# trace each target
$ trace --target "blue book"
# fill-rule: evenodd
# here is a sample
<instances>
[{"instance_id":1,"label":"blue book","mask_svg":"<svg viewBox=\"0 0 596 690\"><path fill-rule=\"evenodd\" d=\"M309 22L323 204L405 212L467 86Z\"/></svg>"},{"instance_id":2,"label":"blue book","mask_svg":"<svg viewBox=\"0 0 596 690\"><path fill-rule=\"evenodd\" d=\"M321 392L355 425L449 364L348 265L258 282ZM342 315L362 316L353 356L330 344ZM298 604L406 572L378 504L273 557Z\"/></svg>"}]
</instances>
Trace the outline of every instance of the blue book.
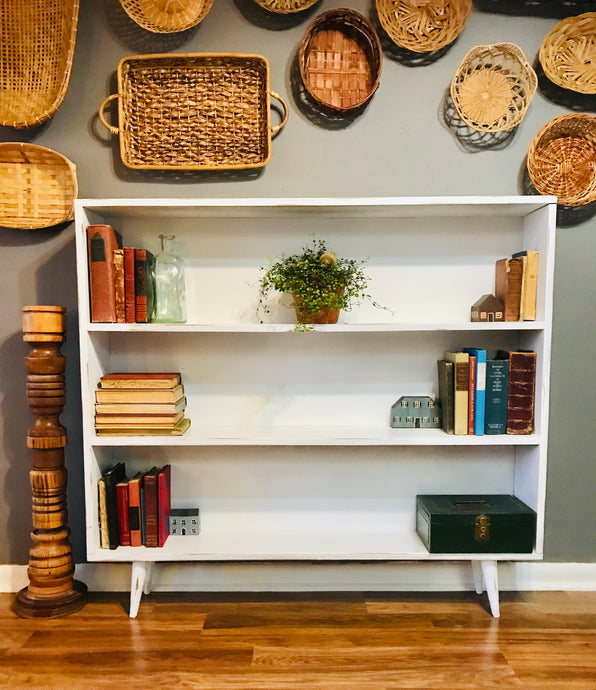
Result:
<instances>
[{"instance_id":1,"label":"blue book","mask_svg":"<svg viewBox=\"0 0 596 690\"><path fill-rule=\"evenodd\" d=\"M507 410L509 372L509 360L505 359L493 359L486 362L486 393L485 416L485 434L489 435L506 434Z\"/></svg>"},{"instance_id":2,"label":"blue book","mask_svg":"<svg viewBox=\"0 0 596 690\"><path fill-rule=\"evenodd\" d=\"M463 348L463 351L476 356L476 381L475 394L474 417L474 435L485 435L485 404L487 352L486 349L476 348Z\"/></svg>"}]
</instances>

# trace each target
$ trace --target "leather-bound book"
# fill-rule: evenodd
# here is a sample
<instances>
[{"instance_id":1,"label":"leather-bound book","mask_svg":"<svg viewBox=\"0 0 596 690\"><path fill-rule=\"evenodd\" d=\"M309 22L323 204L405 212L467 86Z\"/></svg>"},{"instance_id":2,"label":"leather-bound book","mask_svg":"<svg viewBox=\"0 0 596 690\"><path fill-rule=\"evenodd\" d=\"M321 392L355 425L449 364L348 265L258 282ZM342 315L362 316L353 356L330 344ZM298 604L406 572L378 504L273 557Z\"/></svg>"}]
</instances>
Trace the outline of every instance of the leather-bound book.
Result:
<instances>
[{"instance_id":1,"label":"leather-bound book","mask_svg":"<svg viewBox=\"0 0 596 690\"><path fill-rule=\"evenodd\" d=\"M170 533L169 525L169 521L171 498L171 467L168 463L158 472L158 546L163 547Z\"/></svg>"},{"instance_id":2,"label":"leather-bound book","mask_svg":"<svg viewBox=\"0 0 596 690\"><path fill-rule=\"evenodd\" d=\"M145 502L145 545L148 547L158 547L158 502L157 479L159 468L154 466L150 471L145 474L143 482Z\"/></svg>"},{"instance_id":3,"label":"leather-bound book","mask_svg":"<svg viewBox=\"0 0 596 690\"><path fill-rule=\"evenodd\" d=\"M116 322L115 288L114 273L114 250L122 247L122 235L109 225L89 225L87 230L89 272L91 322Z\"/></svg>"},{"instance_id":4,"label":"leather-bound book","mask_svg":"<svg viewBox=\"0 0 596 690\"><path fill-rule=\"evenodd\" d=\"M125 300L125 323L135 323L136 319L135 312L135 247L124 247L124 278Z\"/></svg>"},{"instance_id":5,"label":"leather-bound book","mask_svg":"<svg viewBox=\"0 0 596 690\"><path fill-rule=\"evenodd\" d=\"M124 480L116 484L117 512L118 516L119 538L119 546L131 546L131 538L129 516L129 496L128 481Z\"/></svg>"},{"instance_id":6,"label":"leather-bound book","mask_svg":"<svg viewBox=\"0 0 596 690\"><path fill-rule=\"evenodd\" d=\"M495 271L495 296L504 304L504 321L519 321L521 313L521 297L523 273L523 259L521 258L504 258L497 261Z\"/></svg>"},{"instance_id":7,"label":"leather-bound book","mask_svg":"<svg viewBox=\"0 0 596 690\"><path fill-rule=\"evenodd\" d=\"M129 498L129 524L130 530L131 546L137 547L142 545L141 514L141 484L143 480L144 472L140 471L131 478L128 484Z\"/></svg>"},{"instance_id":8,"label":"leather-bound book","mask_svg":"<svg viewBox=\"0 0 596 690\"><path fill-rule=\"evenodd\" d=\"M455 435L468 435L468 429L469 389L469 354L461 351L446 351L443 358L454 363L454 431Z\"/></svg>"},{"instance_id":9,"label":"leather-bound book","mask_svg":"<svg viewBox=\"0 0 596 690\"><path fill-rule=\"evenodd\" d=\"M454 364L445 360L437 360L438 374L438 381L439 397L442 414L442 425L444 432L454 435Z\"/></svg>"},{"instance_id":10,"label":"leather-bound book","mask_svg":"<svg viewBox=\"0 0 596 690\"><path fill-rule=\"evenodd\" d=\"M519 350L515 351L497 351L497 359L509 359L509 376L507 402L507 410L506 433L514 435L532 434L534 430L535 393L536 371L536 352L528 350Z\"/></svg>"},{"instance_id":11,"label":"leather-bound book","mask_svg":"<svg viewBox=\"0 0 596 690\"><path fill-rule=\"evenodd\" d=\"M536 320L537 285L539 252L536 250L524 250L524 251L513 254L513 258L522 258L523 264L523 275L521 305L520 311L522 320Z\"/></svg>"},{"instance_id":12,"label":"leather-bound book","mask_svg":"<svg viewBox=\"0 0 596 690\"><path fill-rule=\"evenodd\" d=\"M125 323L125 299L124 256L123 249L114 249L114 263L113 267L114 273L115 306L116 318L116 323Z\"/></svg>"},{"instance_id":13,"label":"leather-bound book","mask_svg":"<svg viewBox=\"0 0 596 690\"><path fill-rule=\"evenodd\" d=\"M155 313L155 259L153 255L149 250L143 249L135 249L135 316L136 322L143 323L152 321Z\"/></svg>"}]
</instances>

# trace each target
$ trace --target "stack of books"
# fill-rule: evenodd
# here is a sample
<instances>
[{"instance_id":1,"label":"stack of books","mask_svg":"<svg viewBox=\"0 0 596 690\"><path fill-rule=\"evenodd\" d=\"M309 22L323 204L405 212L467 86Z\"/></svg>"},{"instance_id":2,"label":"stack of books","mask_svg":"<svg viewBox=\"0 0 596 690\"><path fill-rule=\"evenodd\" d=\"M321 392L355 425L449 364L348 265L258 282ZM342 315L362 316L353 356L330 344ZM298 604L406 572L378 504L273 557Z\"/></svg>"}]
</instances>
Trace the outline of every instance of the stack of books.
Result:
<instances>
[{"instance_id":1,"label":"stack of books","mask_svg":"<svg viewBox=\"0 0 596 690\"><path fill-rule=\"evenodd\" d=\"M190 420L184 416L186 401L180 373L113 373L102 376L95 394L95 427L97 435L165 435L176 436L184 434L190 426Z\"/></svg>"}]
</instances>

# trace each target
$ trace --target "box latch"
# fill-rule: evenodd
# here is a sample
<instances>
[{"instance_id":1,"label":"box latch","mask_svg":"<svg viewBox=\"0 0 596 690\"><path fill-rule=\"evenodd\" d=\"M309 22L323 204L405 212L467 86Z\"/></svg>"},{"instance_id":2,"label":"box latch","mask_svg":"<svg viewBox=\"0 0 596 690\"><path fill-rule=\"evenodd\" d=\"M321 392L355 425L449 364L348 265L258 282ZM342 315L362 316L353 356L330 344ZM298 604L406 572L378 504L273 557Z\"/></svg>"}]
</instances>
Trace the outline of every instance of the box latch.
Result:
<instances>
[{"instance_id":1,"label":"box latch","mask_svg":"<svg viewBox=\"0 0 596 690\"><path fill-rule=\"evenodd\" d=\"M481 514L476 517L475 522L475 528L474 537L476 541L481 542L487 542L490 537L490 519L487 515Z\"/></svg>"}]
</instances>

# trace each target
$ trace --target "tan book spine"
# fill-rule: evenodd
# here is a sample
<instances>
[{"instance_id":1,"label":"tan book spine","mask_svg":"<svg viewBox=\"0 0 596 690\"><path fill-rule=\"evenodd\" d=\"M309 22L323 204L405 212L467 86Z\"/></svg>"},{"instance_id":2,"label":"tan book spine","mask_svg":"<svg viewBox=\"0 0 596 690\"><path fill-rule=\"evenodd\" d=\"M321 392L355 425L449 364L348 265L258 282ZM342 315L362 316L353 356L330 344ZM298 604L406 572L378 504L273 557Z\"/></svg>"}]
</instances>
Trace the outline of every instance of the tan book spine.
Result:
<instances>
[{"instance_id":1,"label":"tan book spine","mask_svg":"<svg viewBox=\"0 0 596 690\"><path fill-rule=\"evenodd\" d=\"M144 373L115 373L107 374L101 377L100 382L101 388L129 388L138 389L142 388L161 389L169 389L181 383L181 377L179 373Z\"/></svg>"},{"instance_id":2,"label":"tan book spine","mask_svg":"<svg viewBox=\"0 0 596 690\"><path fill-rule=\"evenodd\" d=\"M186 398L184 397L174 403L95 403L95 410L96 414L174 414L186 408Z\"/></svg>"},{"instance_id":3,"label":"tan book spine","mask_svg":"<svg viewBox=\"0 0 596 690\"><path fill-rule=\"evenodd\" d=\"M520 321L521 297L523 266L522 258L505 258L497 261L495 269L495 296L504 304L504 321Z\"/></svg>"},{"instance_id":4,"label":"tan book spine","mask_svg":"<svg viewBox=\"0 0 596 690\"><path fill-rule=\"evenodd\" d=\"M182 384L170 389L164 389L160 390L154 389L101 389L96 390L96 402L106 402L127 403L131 402L146 403L165 403L178 401L184 394L184 390Z\"/></svg>"},{"instance_id":5,"label":"tan book spine","mask_svg":"<svg viewBox=\"0 0 596 690\"><path fill-rule=\"evenodd\" d=\"M468 353L462 352L453 352L449 351L445 353L444 359L454 363L454 431L455 435L468 435L469 367L469 357Z\"/></svg>"},{"instance_id":6,"label":"tan book spine","mask_svg":"<svg viewBox=\"0 0 596 690\"><path fill-rule=\"evenodd\" d=\"M114 288L115 300L115 307L116 323L125 323L125 294L124 271L124 254L123 249L115 249L113 253Z\"/></svg>"},{"instance_id":7,"label":"tan book spine","mask_svg":"<svg viewBox=\"0 0 596 690\"><path fill-rule=\"evenodd\" d=\"M105 479L101 476L98 480L98 509L100 532L100 548L110 549L107 511L107 505L106 494Z\"/></svg>"}]
</instances>

